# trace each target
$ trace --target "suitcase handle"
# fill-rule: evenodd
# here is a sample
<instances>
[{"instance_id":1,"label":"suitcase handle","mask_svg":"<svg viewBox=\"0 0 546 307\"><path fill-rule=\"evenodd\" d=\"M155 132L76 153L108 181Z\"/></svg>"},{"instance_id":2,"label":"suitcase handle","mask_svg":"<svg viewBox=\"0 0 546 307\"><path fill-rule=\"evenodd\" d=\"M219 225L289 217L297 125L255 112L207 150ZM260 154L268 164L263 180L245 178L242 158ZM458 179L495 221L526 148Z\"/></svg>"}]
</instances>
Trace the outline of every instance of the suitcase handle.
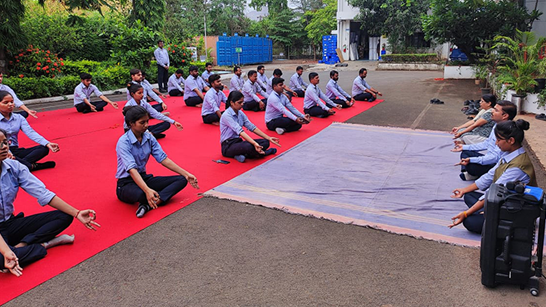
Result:
<instances>
[{"instance_id":1,"label":"suitcase handle","mask_svg":"<svg viewBox=\"0 0 546 307\"><path fill-rule=\"evenodd\" d=\"M509 235L505 237L504 244L503 255L504 263L508 265L510 261L509 256L510 244L511 240L511 236Z\"/></svg>"}]
</instances>

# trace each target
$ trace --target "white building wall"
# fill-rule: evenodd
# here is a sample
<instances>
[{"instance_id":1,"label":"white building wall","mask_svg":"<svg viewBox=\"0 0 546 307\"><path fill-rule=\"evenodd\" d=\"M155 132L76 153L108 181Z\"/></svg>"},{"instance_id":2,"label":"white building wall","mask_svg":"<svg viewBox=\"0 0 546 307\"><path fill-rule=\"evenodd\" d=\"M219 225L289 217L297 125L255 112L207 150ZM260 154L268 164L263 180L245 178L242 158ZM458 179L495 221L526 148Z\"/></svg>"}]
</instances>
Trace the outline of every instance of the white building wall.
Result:
<instances>
[{"instance_id":1,"label":"white building wall","mask_svg":"<svg viewBox=\"0 0 546 307\"><path fill-rule=\"evenodd\" d=\"M350 26L351 20L354 20L359 13L358 9L350 5L347 0L338 0L337 21L337 46L341 51L343 60L347 61L350 60L349 44L350 36Z\"/></svg>"},{"instance_id":2,"label":"white building wall","mask_svg":"<svg viewBox=\"0 0 546 307\"><path fill-rule=\"evenodd\" d=\"M536 37L546 37L546 0L538 0L537 10L543 12L543 15L539 17L539 20L533 22L532 31L533 32L538 36ZM537 2L536 0L526 0L526 6L529 12L530 12L534 9Z\"/></svg>"}]
</instances>

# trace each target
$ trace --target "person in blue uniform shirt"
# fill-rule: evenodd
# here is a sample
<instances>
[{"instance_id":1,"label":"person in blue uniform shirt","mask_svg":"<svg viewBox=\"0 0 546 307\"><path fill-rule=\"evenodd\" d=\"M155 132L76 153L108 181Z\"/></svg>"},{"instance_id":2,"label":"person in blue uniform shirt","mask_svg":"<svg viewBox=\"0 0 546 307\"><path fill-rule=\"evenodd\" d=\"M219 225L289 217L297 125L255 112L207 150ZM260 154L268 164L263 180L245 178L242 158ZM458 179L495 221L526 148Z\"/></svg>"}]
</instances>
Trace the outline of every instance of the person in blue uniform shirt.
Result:
<instances>
[{"instance_id":1,"label":"person in blue uniform shirt","mask_svg":"<svg viewBox=\"0 0 546 307\"><path fill-rule=\"evenodd\" d=\"M242 76L242 71L240 67L239 66L235 66L233 70L234 74L231 79L230 82L229 92L236 91L242 91L243 86L245 81Z\"/></svg>"},{"instance_id":2,"label":"person in blue uniform shirt","mask_svg":"<svg viewBox=\"0 0 546 307\"><path fill-rule=\"evenodd\" d=\"M487 173L498 162L501 153L500 149L496 144L496 138L494 128L494 126L489 136L485 141L471 145L456 143L455 148L451 150L454 152L461 152L460 157L460 162L455 165L461 165L461 171L460 178L465 181L468 180L474 180ZM492 120L497 123L507 120L513 120L517 113L517 107L510 101L503 100L498 102L492 110ZM486 149L486 153L480 153Z\"/></svg>"},{"instance_id":3,"label":"person in blue uniform shirt","mask_svg":"<svg viewBox=\"0 0 546 307\"><path fill-rule=\"evenodd\" d=\"M209 90L209 87L205 85L204 81L199 75L197 66L193 65L189 67L189 75L185 81L184 96L184 100L187 106L201 107L203 103L204 96L203 92Z\"/></svg>"},{"instance_id":4,"label":"person in blue uniform shirt","mask_svg":"<svg viewBox=\"0 0 546 307\"><path fill-rule=\"evenodd\" d=\"M281 69L276 68L278 69L274 69L273 74L267 81L266 86L266 92L269 96L273 91L272 82L273 78L281 78L283 74ZM290 101L292 97L298 97L298 94L294 91L290 89L287 85L283 83L284 85L284 92L283 90L284 96L285 94Z\"/></svg>"},{"instance_id":5,"label":"person in blue uniform shirt","mask_svg":"<svg viewBox=\"0 0 546 307\"><path fill-rule=\"evenodd\" d=\"M199 188L196 177L180 167L168 157L152 134L148 130L148 122L150 118L148 111L141 106L130 106L124 108L125 123L130 129L120 137L116 146L117 160L117 167L116 178L118 179L116 193L119 200L130 204L139 203L136 215L139 219L150 211L166 204L169 200L186 186L188 182L195 188ZM151 155L156 161L179 175L173 176L154 176L146 172L146 165Z\"/></svg>"},{"instance_id":6,"label":"person in blue uniform shirt","mask_svg":"<svg viewBox=\"0 0 546 307\"><path fill-rule=\"evenodd\" d=\"M168 72L170 64L169 54L167 50L163 48L164 46L164 42L160 40L158 43L158 48L156 48L154 52L154 56L156 60L158 69L158 76L157 78L160 92L166 92L168 85L167 86L168 80Z\"/></svg>"},{"instance_id":7,"label":"person in blue uniform shirt","mask_svg":"<svg viewBox=\"0 0 546 307\"><path fill-rule=\"evenodd\" d=\"M201 115L204 123L208 124L219 125L220 118L222 114L220 110L221 102L225 103L227 101L227 97L225 95L222 90L224 86L220 81L220 75L216 74L213 74L209 77L209 81L211 85L211 88L205 95L204 103L203 103Z\"/></svg>"},{"instance_id":8,"label":"person in blue uniform shirt","mask_svg":"<svg viewBox=\"0 0 546 307\"><path fill-rule=\"evenodd\" d=\"M462 223L470 232L481 233L485 219L483 215L483 209L485 201L485 195L476 191L480 190L486 192L492 184L506 184L507 182L516 181L533 186L537 184L533 165L522 144L524 139L524 131L529 129L529 123L521 118L516 121L509 120L498 123L495 127L496 143L502 152L501 157L497 164L472 184L464 188L455 189L451 197L456 198L464 197L464 200L469 209L460 213L452 218L452 223L449 227L453 227Z\"/></svg>"},{"instance_id":9,"label":"person in blue uniform shirt","mask_svg":"<svg viewBox=\"0 0 546 307\"><path fill-rule=\"evenodd\" d=\"M143 87L143 101L148 102L148 97L155 99L151 97L156 97L158 102L161 101L161 103L150 105L159 112L166 110L167 106L156 94L152 89L151 85L147 86L144 81L144 73L139 69L131 69L130 72L131 80L128 84L128 89L129 89L130 84L135 84L139 85ZM131 94L127 89L127 100L131 100Z\"/></svg>"},{"instance_id":10,"label":"person in blue uniform shirt","mask_svg":"<svg viewBox=\"0 0 546 307\"><path fill-rule=\"evenodd\" d=\"M81 83L74 89L74 105L77 111L83 113L98 112L103 111L104 107L109 104L116 109L118 109L118 104L110 100L105 96L99 90L95 85L91 84L92 78L91 74L85 73L80 74ZM96 97L100 98L100 101L91 101L91 94L94 93Z\"/></svg>"},{"instance_id":11,"label":"person in blue uniform shirt","mask_svg":"<svg viewBox=\"0 0 546 307\"><path fill-rule=\"evenodd\" d=\"M210 88L211 86L208 79L212 74L212 63L208 62L205 65L205 70L202 74L201 77L203 80L206 86Z\"/></svg>"},{"instance_id":12,"label":"person in blue uniform shirt","mask_svg":"<svg viewBox=\"0 0 546 307\"><path fill-rule=\"evenodd\" d=\"M64 201L54 193L48 190L42 182L29 172L27 167L15 160L9 159L9 146L8 133L0 128L0 233L4 244L0 243L1 256L0 263L0 270L8 269L17 276L21 274L21 268L46 256L47 249L60 245L73 243L74 235L58 235L64 230L76 219L89 229L94 230L101 225L95 222L96 214L92 209L78 210ZM22 212L15 214L14 202L20 187L36 199L41 206L48 205L57 210L26 216ZM11 253L5 250L7 244Z\"/></svg>"},{"instance_id":13,"label":"person in blue uniform shirt","mask_svg":"<svg viewBox=\"0 0 546 307\"><path fill-rule=\"evenodd\" d=\"M304 102L304 113L309 115L313 117L325 118L331 115L336 114L334 108L341 109L341 105L336 104L329 99L320 89L318 85L320 81L319 75L312 71L309 75L310 84L307 89L305 93Z\"/></svg>"},{"instance_id":14,"label":"person in blue uniform shirt","mask_svg":"<svg viewBox=\"0 0 546 307\"><path fill-rule=\"evenodd\" d=\"M354 79L352 87L352 95L355 101L366 101L371 102L375 101L378 95L382 97L382 93L376 90L369 85L365 80L367 73L367 69L362 67L359 71L359 75Z\"/></svg>"},{"instance_id":15,"label":"person in blue uniform shirt","mask_svg":"<svg viewBox=\"0 0 546 307\"><path fill-rule=\"evenodd\" d=\"M128 89L130 93L132 98L126 103L125 107L140 105L149 113L150 117L163 121L162 122L148 127L150 132L153 134L156 139L164 138L166 135L162 133L169 129L172 123L179 131L183 129L182 125L178 122L174 120L159 112L143 99L143 95L144 91L141 85L135 84L130 84ZM124 130L126 131L130 129L129 125L125 125L126 121L124 121Z\"/></svg>"},{"instance_id":16,"label":"person in blue uniform shirt","mask_svg":"<svg viewBox=\"0 0 546 307\"><path fill-rule=\"evenodd\" d=\"M261 111L265 110L267 103L267 98L270 96L265 92L263 91L261 87L257 81L257 72L254 70L250 70L248 73L248 80L246 80L243 86L242 91L244 98L243 110ZM258 97L257 94L260 94L263 98Z\"/></svg>"},{"instance_id":17,"label":"person in blue uniform shirt","mask_svg":"<svg viewBox=\"0 0 546 307\"><path fill-rule=\"evenodd\" d=\"M4 77L2 72L0 72L0 91L6 91L10 93L14 100L15 106L17 108L19 108L24 111L19 112L17 112L25 118L27 118L29 115L35 118L37 118L37 111L29 109L17 96L13 90L8 86L2 83L3 81L3 77Z\"/></svg>"},{"instance_id":18,"label":"person in blue uniform shirt","mask_svg":"<svg viewBox=\"0 0 546 307\"><path fill-rule=\"evenodd\" d=\"M234 91L229 94L226 104L226 110L222 115L220 121L220 138L222 155L226 157L233 158L242 163L248 158L258 158L277 153L277 148L269 148L270 142L280 147L278 138L268 136L253 124L244 113L242 109L244 102L244 98L242 93L238 91ZM253 139L244 131L243 127L256 134L263 139Z\"/></svg>"},{"instance_id":19,"label":"person in blue uniform shirt","mask_svg":"<svg viewBox=\"0 0 546 307\"><path fill-rule=\"evenodd\" d=\"M14 105L14 100L10 93L4 91L0 91L0 128L8 132L10 147L10 154L31 171L55 167L55 162L51 161L40 163L37 162L48 155L50 150L55 153L59 151L59 145L55 143L50 142L37 133L28 123L24 117L16 113L13 113ZM18 134L21 130L28 138L40 145L28 148L19 147Z\"/></svg>"},{"instance_id":20,"label":"person in blue uniform shirt","mask_svg":"<svg viewBox=\"0 0 546 307\"><path fill-rule=\"evenodd\" d=\"M283 92L284 88L284 79L280 78L273 78L272 83L273 89L273 93L269 96L268 103L265 114L265 120L267 128L272 131L276 131L280 136L286 132L292 132L301 129L303 124L308 124L311 119L308 114L304 115L293 106Z\"/></svg>"},{"instance_id":21,"label":"person in blue uniform shirt","mask_svg":"<svg viewBox=\"0 0 546 307\"><path fill-rule=\"evenodd\" d=\"M330 79L326 86L326 96L333 102L340 105L344 108L351 107L354 103L354 99L347 93L338 85L339 73L333 69L330 73Z\"/></svg>"},{"instance_id":22,"label":"person in blue uniform shirt","mask_svg":"<svg viewBox=\"0 0 546 307\"><path fill-rule=\"evenodd\" d=\"M183 96L184 89L181 87L185 85L184 84L183 70L179 69L174 73L174 74L169 77L168 82L168 92L170 96Z\"/></svg>"},{"instance_id":23,"label":"person in blue uniform shirt","mask_svg":"<svg viewBox=\"0 0 546 307\"><path fill-rule=\"evenodd\" d=\"M304 97L305 93L306 90L309 85L304 81L303 80L302 75L303 71L303 67L299 66L296 69L296 73L294 73L290 79L289 88L296 93L298 97ZM287 94L292 95L292 91Z\"/></svg>"},{"instance_id":24,"label":"person in blue uniform shirt","mask_svg":"<svg viewBox=\"0 0 546 307\"><path fill-rule=\"evenodd\" d=\"M261 87L263 91L266 91L267 89L267 85L268 79L266 75L265 74L265 68L263 65L259 65L258 67L257 65L257 81L256 81Z\"/></svg>"}]
</instances>

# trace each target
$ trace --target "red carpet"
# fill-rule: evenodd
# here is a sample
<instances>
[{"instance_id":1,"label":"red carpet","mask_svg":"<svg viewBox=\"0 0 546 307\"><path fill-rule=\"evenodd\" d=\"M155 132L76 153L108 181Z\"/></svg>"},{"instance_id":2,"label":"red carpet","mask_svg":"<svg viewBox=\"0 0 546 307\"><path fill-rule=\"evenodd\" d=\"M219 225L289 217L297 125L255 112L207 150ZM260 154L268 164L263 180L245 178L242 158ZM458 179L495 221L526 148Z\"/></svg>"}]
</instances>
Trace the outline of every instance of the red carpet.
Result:
<instances>
[{"instance_id":1,"label":"red carpet","mask_svg":"<svg viewBox=\"0 0 546 307\"><path fill-rule=\"evenodd\" d=\"M185 106L181 96L165 99L172 118L182 123L184 130L180 131L173 127L166 132L167 137L159 142L170 158L198 178L201 189L196 191L189 185L165 206L150 212L142 219L135 218L136 206L123 203L117 200L115 193L116 183L116 159L115 146L123 131L121 109L115 110L109 106L103 112L90 114L77 113L74 108L48 112L40 112L37 119L29 118L30 125L48 140L59 144L61 151L55 154L51 153L43 161L54 160L58 164L55 169L44 170L34 173L48 188L70 204L79 209L93 208L97 213L97 221L102 227L96 233L87 229L76 220L64 233L77 235L73 246L62 246L51 249L45 258L24 268L24 274L19 279L10 274L0 274L0 305L6 302L154 223L198 199L198 195L235 177L262 163L268 159L252 160L242 163L221 156L218 127L201 123L200 109ZM325 119L315 119L299 131L279 136L281 145L277 154L282 153L328 126L334 121L343 122L383 101L379 100L373 103L360 102L348 109L339 110L335 115ZM15 203L15 213L23 211L27 215L52 210L49 206L42 208L35 199L21 190ZM250 120L263 131L272 136L278 135L265 128L264 113L247 111ZM151 159L146 170L155 175L171 175L170 171ZM20 147L35 146L24 135L20 133ZM295 107L302 111L303 98L293 98ZM230 164L218 164L211 161L218 159L229 160Z\"/></svg>"}]
</instances>

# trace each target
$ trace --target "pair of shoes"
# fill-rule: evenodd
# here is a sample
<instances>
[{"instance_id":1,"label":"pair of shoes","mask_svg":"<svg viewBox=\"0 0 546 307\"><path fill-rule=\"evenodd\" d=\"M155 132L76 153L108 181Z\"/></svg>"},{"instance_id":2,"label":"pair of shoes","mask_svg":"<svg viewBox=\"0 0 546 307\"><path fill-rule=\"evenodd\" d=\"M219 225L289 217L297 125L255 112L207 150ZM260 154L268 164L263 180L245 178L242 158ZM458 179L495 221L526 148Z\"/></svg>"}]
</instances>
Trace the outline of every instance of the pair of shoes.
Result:
<instances>
[{"instance_id":1,"label":"pair of shoes","mask_svg":"<svg viewBox=\"0 0 546 307\"><path fill-rule=\"evenodd\" d=\"M281 127L275 129L275 130L278 135L280 135L284 134L286 130L283 128L279 128Z\"/></svg>"},{"instance_id":2,"label":"pair of shoes","mask_svg":"<svg viewBox=\"0 0 546 307\"><path fill-rule=\"evenodd\" d=\"M147 212L151 210L151 207L147 204L140 203L138 208L136 212L136 217L138 218L142 218Z\"/></svg>"},{"instance_id":3,"label":"pair of shoes","mask_svg":"<svg viewBox=\"0 0 546 307\"><path fill-rule=\"evenodd\" d=\"M246 160L246 156L242 155L237 155L233 157L239 162L242 163Z\"/></svg>"},{"instance_id":4,"label":"pair of shoes","mask_svg":"<svg viewBox=\"0 0 546 307\"><path fill-rule=\"evenodd\" d=\"M546 114L542 113L535 116L535 118L539 120L543 120L546 121Z\"/></svg>"},{"instance_id":5,"label":"pair of shoes","mask_svg":"<svg viewBox=\"0 0 546 307\"><path fill-rule=\"evenodd\" d=\"M161 139L166 137L166 135L162 133L156 133L158 134L154 134L154 137L157 139Z\"/></svg>"},{"instance_id":6,"label":"pair of shoes","mask_svg":"<svg viewBox=\"0 0 546 307\"><path fill-rule=\"evenodd\" d=\"M277 151L277 149L275 148L270 148L265 151L265 156L271 155L276 153Z\"/></svg>"},{"instance_id":7,"label":"pair of shoes","mask_svg":"<svg viewBox=\"0 0 546 307\"><path fill-rule=\"evenodd\" d=\"M40 163L33 163L31 169L31 171L35 171L44 169L53 168L57 165L56 164L54 161L46 161L48 162Z\"/></svg>"},{"instance_id":8,"label":"pair of shoes","mask_svg":"<svg viewBox=\"0 0 546 307\"><path fill-rule=\"evenodd\" d=\"M430 103L433 104L443 104L445 103L437 98L434 98L430 100Z\"/></svg>"}]
</instances>

